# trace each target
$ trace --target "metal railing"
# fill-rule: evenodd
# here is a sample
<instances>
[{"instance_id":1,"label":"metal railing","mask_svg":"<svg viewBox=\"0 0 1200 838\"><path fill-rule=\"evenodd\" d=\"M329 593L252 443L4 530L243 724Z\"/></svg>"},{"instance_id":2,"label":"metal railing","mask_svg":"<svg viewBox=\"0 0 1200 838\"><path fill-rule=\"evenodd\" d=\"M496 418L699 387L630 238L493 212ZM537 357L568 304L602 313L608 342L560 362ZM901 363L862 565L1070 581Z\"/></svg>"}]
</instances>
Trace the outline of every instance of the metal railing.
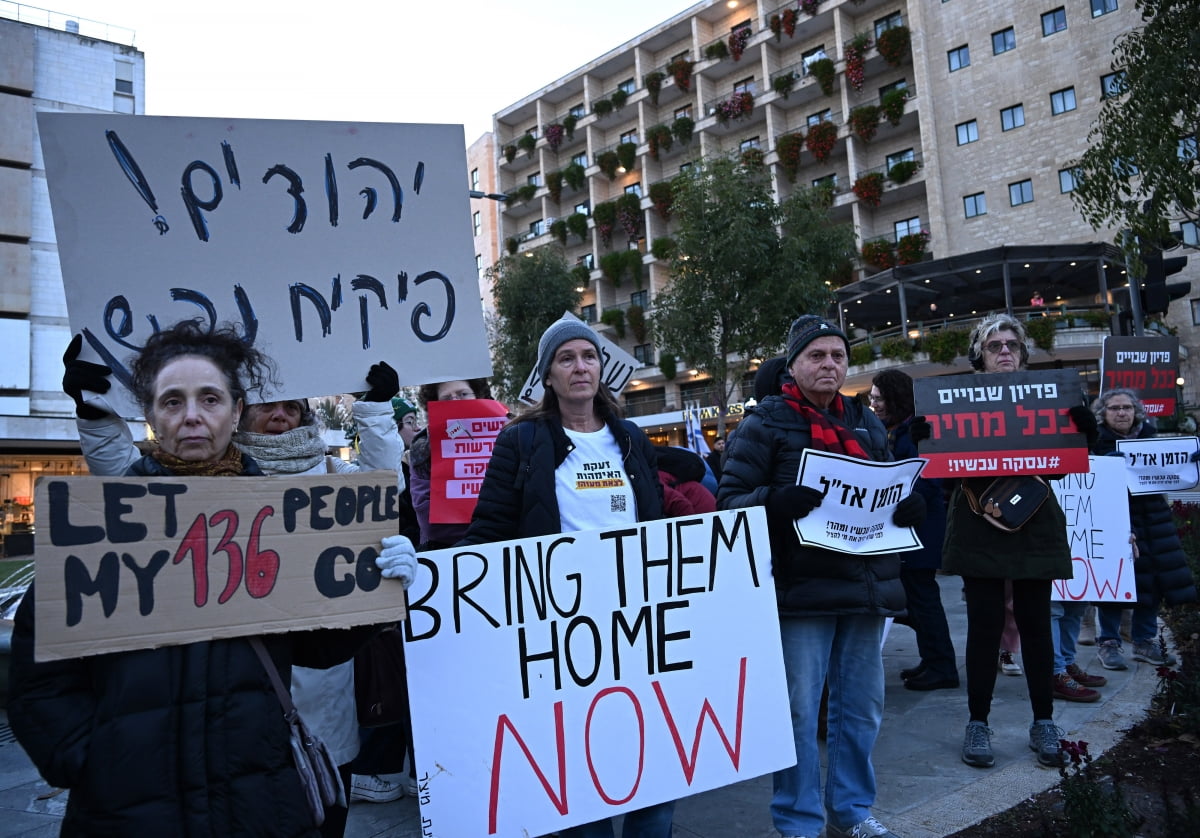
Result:
<instances>
[{"instance_id":1,"label":"metal railing","mask_svg":"<svg viewBox=\"0 0 1200 838\"><path fill-rule=\"evenodd\" d=\"M134 46L136 34L135 30L85 18L28 5L0 0L0 17L80 35L91 38Z\"/></svg>"}]
</instances>

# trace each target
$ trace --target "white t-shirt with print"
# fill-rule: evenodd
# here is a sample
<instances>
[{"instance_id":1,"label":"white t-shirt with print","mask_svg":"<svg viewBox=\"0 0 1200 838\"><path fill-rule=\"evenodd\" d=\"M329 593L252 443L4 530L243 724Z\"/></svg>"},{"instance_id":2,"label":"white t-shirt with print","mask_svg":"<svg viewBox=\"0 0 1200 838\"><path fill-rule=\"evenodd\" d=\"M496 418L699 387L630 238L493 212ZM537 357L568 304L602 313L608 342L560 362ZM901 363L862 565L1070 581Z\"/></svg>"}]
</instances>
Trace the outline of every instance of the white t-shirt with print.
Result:
<instances>
[{"instance_id":1,"label":"white t-shirt with print","mask_svg":"<svg viewBox=\"0 0 1200 838\"><path fill-rule=\"evenodd\" d=\"M607 528L637 522L637 510L631 485L623 467L621 451L609 428L605 427L597 432L585 433L563 428L574 447L556 471L556 496L560 512L561 531L566 532Z\"/></svg>"}]
</instances>

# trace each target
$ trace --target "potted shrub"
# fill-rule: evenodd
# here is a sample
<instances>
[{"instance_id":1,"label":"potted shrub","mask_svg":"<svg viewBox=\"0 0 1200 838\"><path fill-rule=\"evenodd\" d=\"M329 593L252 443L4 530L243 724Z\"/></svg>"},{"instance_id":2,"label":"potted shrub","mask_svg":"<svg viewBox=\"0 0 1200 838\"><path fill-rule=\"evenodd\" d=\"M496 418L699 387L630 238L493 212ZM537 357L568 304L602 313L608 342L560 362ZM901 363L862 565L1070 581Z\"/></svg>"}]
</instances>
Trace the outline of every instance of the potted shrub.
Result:
<instances>
[{"instance_id":1,"label":"potted shrub","mask_svg":"<svg viewBox=\"0 0 1200 838\"><path fill-rule=\"evenodd\" d=\"M902 160L891 167L888 171L887 175L889 179L898 184L906 183L910 179L918 168L918 163L913 160Z\"/></svg>"},{"instance_id":2,"label":"potted shrub","mask_svg":"<svg viewBox=\"0 0 1200 838\"><path fill-rule=\"evenodd\" d=\"M851 366L859 366L868 364L873 362L875 358L873 347L868 343L861 343L851 347L849 361Z\"/></svg>"},{"instance_id":3,"label":"potted shrub","mask_svg":"<svg viewBox=\"0 0 1200 838\"><path fill-rule=\"evenodd\" d=\"M805 145L814 156L818 162L823 162L828 159L837 140L838 128L833 122L823 121L811 127L805 140Z\"/></svg>"},{"instance_id":4,"label":"potted shrub","mask_svg":"<svg viewBox=\"0 0 1200 838\"><path fill-rule=\"evenodd\" d=\"M800 0L799 5L801 10L811 16L815 16L818 10L819 0Z\"/></svg>"},{"instance_id":5,"label":"potted shrub","mask_svg":"<svg viewBox=\"0 0 1200 838\"><path fill-rule=\"evenodd\" d=\"M861 253L864 263L879 270L883 270L893 267L896 263L892 243L886 239L880 238L863 242Z\"/></svg>"},{"instance_id":6,"label":"potted shrub","mask_svg":"<svg viewBox=\"0 0 1200 838\"><path fill-rule=\"evenodd\" d=\"M602 172L608 176L611 180L616 178L617 174L617 170L620 165L620 161L616 151L608 150L598 154L596 157L596 162Z\"/></svg>"},{"instance_id":7,"label":"potted shrub","mask_svg":"<svg viewBox=\"0 0 1200 838\"><path fill-rule=\"evenodd\" d=\"M566 224L568 231L576 235L582 240L586 240L588 232L587 216L582 213L575 212L566 218Z\"/></svg>"},{"instance_id":8,"label":"potted shrub","mask_svg":"<svg viewBox=\"0 0 1200 838\"><path fill-rule=\"evenodd\" d=\"M629 306L626 312L626 320L636 342L640 344L645 343L647 332L644 310L640 305L633 304Z\"/></svg>"},{"instance_id":9,"label":"potted shrub","mask_svg":"<svg viewBox=\"0 0 1200 838\"><path fill-rule=\"evenodd\" d=\"M568 229L566 221L562 219L558 219L550 224L549 229L551 236L565 246L567 241L568 233Z\"/></svg>"},{"instance_id":10,"label":"potted shrub","mask_svg":"<svg viewBox=\"0 0 1200 838\"><path fill-rule=\"evenodd\" d=\"M730 98L716 105L716 119L718 123L725 124L731 120L740 119L752 113L754 105L754 95L748 91L739 91L732 94Z\"/></svg>"},{"instance_id":11,"label":"potted shrub","mask_svg":"<svg viewBox=\"0 0 1200 838\"><path fill-rule=\"evenodd\" d=\"M582 264L576 264L571 270L571 276L575 281L578 288L585 288L590 280L590 271Z\"/></svg>"},{"instance_id":12,"label":"potted shrub","mask_svg":"<svg viewBox=\"0 0 1200 838\"><path fill-rule=\"evenodd\" d=\"M625 193L616 199L616 221L630 238L635 238L642 228L643 216L638 195L631 193Z\"/></svg>"},{"instance_id":13,"label":"potted shrub","mask_svg":"<svg viewBox=\"0 0 1200 838\"><path fill-rule=\"evenodd\" d=\"M611 246L611 235L616 222L616 204L610 201L600 203L593 207L592 214L593 225L600 235L602 243L605 247Z\"/></svg>"},{"instance_id":14,"label":"potted shrub","mask_svg":"<svg viewBox=\"0 0 1200 838\"><path fill-rule=\"evenodd\" d=\"M776 41L780 41L781 40L783 28L782 23L782 18L780 14L776 13L771 15L769 19L769 27L775 37Z\"/></svg>"},{"instance_id":15,"label":"potted shrub","mask_svg":"<svg viewBox=\"0 0 1200 838\"><path fill-rule=\"evenodd\" d=\"M954 327L952 328L942 328L925 334L922 339L922 347L928 354L930 361L952 367L956 358L967 354L970 341L970 330Z\"/></svg>"},{"instance_id":16,"label":"potted shrub","mask_svg":"<svg viewBox=\"0 0 1200 838\"><path fill-rule=\"evenodd\" d=\"M1046 317L1034 317L1024 322L1026 332L1033 341L1036 347L1052 355L1057 330L1054 318Z\"/></svg>"},{"instance_id":17,"label":"potted shrub","mask_svg":"<svg viewBox=\"0 0 1200 838\"><path fill-rule=\"evenodd\" d=\"M881 98L879 107L881 115L885 118L894 126L899 125L905 111L907 99L907 91L903 89L893 89L886 92Z\"/></svg>"},{"instance_id":18,"label":"potted shrub","mask_svg":"<svg viewBox=\"0 0 1200 838\"><path fill-rule=\"evenodd\" d=\"M907 338L898 337L884 340L880 345L881 357L907 362L911 362L914 357L914 351L912 346Z\"/></svg>"},{"instance_id":19,"label":"potted shrub","mask_svg":"<svg viewBox=\"0 0 1200 838\"><path fill-rule=\"evenodd\" d=\"M848 115L848 123L856 135L865 142L869 142L876 134L879 121L879 107L872 104L865 104L853 108Z\"/></svg>"},{"instance_id":20,"label":"potted shrub","mask_svg":"<svg viewBox=\"0 0 1200 838\"><path fill-rule=\"evenodd\" d=\"M606 309L602 314L600 319L603 324L613 327L617 334L619 339L624 339L626 332L625 312L621 309ZM619 279L614 281L614 285L619 285ZM608 254L611 255L621 255L619 254Z\"/></svg>"},{"instance_id":21,"label":"potted shrub","mask_svg":"<svg viewBox=\"0 0 1200 838\"><path fill-rule=\"evenodd\" d=\"M671 126L671 130L676 140L685 145L691 142L694 130L694 120L686 116L680 116L675 119Z\"/></svg>"},{"instance_id":22,"label":"potted shrub","mask_svg":"<svg viewBox=\"0 0 1200 838\"><path fill-rule=\"evenodd\" d=\"M674 255L676 251L676 243L674 239L670 237L656 237L651 244L651 253L654 258L660 261L669 261Z\"/></svg>"},{"instance_id":23,"label":"potted shrub","mask_svg":"<svg viewBox=\"0 0 1200 838\"><path fill-rule=\"evenodd\" d=\"M515 192L518 201L524 203L532 200L538 187L534 184L526 183L517 188Z\"/></svg>"},{"instance_id":24,"label":"potted shrub","mask_svg":"<svg viewBox=\"0 0 1200 838\"><path fill-rule=\"evenodd\" d=\"M836 75L836 66L832 59L825 57L811 62L808 66L808 71L816 80L820 88L825 95L831 95L833 91L833 85Z\"/></svg>"},{"instance_id":25,"label":"potted shrub","mask_svg":"<svg viewBox=\"0 0 1200 838\"><path fill-rule=\"evenodd\" d=\"M649 190L649 197L658 215L665 221L669 221L671 215L673 203L673 189L671 181L663 180L650 185Z\"/></svg>"},{"instance_id":26,"label":"potted shrub","mask_svg":"<svg viewBox=\"0 0 1200 838\"><path fill-rule=\"evenodd\" d=\"M743 54L752 34L749 26L738 29L731 33L728 39L729 52L734 61L739 61Z\"/></svg>"},{"instance_id":27,"label":"potted shrub","mask_svg":"<svg viewBox=\"0 0 1200 838\"><path fill-rule=\"evenodd\" d=\"M644 265L641 251L637 249L630 249L622 251L624 259L625 272L633 278L636 288L642 288L643 270Z\"/></svg>"},{"instance_id":28,"label":"potted shrub","mask_svg":"<svg viewBox=\"0 0 1200 838\"><path fill-rule=\"evenodd\" d=\"M789 71L775 77L772 82L772 86L775 92L787 99L794 86L796 79L795 72Z\"/></svg>"},{"instance_id":29,"label":"potted shrub","mask_svg":"<svg viewBox=\"0 0 1200 838\"><path fill-rule=\"evenodd\" d=\"M619 88L614 91L610 98L611 103L615 109L619 110L623 108L627 101L628 95L625 90Z\"/></svg>"},{"instance_id":30,"label":"potted shrub","mask_svg":"<svg viewBox=\"0 0 1200 838\"><path fill-rule=\"evenodd\" d=\"M643 85L648 92L648 95L652 103L657 106L660 92L662 84L665 78L665 73L656 70L646 74L643 78Z\"/></svg>"},{"instance_id":31,"label":"potted shrub","mask_svg":"<svg viewBox=\"0 0 1200 838\"><path fill-rule=\"evenodd\" d=\"M646 132L649 153L654 159L658 159L660 151L665 152L669 151L673 144L674 140L671 130L667 125L661 123L650 127Z\"/></svg>"},{"instance_id":32,"label":"potted shrub","mask_svg":"<svg viewBox=\"0 0 1200 838\"><path fill-rule=\"evenodd\" d=\"M855 36L845 47L845 73L847 81L855 91L861 91L865 80L865 54L872 44L869 33L863 32Z\"/></svg>"},{"instance_id":33,"label":"potted shrub","mask_svg":"<svg viewBox=\"0 0 1200 838\"><path fill-rule=\"evenodd\" d=\"M679 89L685 92L689 92L691 85L691 74L695 63L686 58L681 57L673 60L667 65L666 70L673 78L676 85Z\"/></svg>"},{"instance_id":34,"label":"potted shrub","mask_svg":"<svg viewBox=\"0 0 1200 838\"><path fill-rule=\"evenodd\" d=\"M515 158L517 151L516 145L511 143L505 145L503 149L503 154L507 163L511 163Z\"/></svg>"},{"instance_id":35,"label":"potted shrub","mask_svg":"<svg viewBox=\"0 0 1200 838\"><path fill-rule=\"evenodd\" d=\"M594 114L599 118L603 118L612 113L613 107L613 103L607 99L599 99L593 103L592 108Z\"/></svg>"},{"instance_id":36,"label":"potted shrub","mask_svg":"<svg viewBox=\"0 0 1200 838\"><path fill-rule=\"evenodd\" d=\"M852 190L860 200L872 207L879 207L882 195L884 180L882 173L875 172L858 177L853 185Z\"/></svg>"},{"instance_id":37,"label":"potted shrub","mask_svg":"<svg viewBox=\"0 0 1200 838\"><path fill-rule=\"evenodd\" d=\"M658 360L658 364L660 371L666 380L675 380L678 371L677 366L678 364L676 356L670 353L661 353Z\"/></svg>"},{"instance_id":38,"label":"potted shrub","mask_svg":"<svg viewBox=\"0 0 1200 838\"><path fill-rule=\"evenodd\" d=\"M623 142L618 145L616 151L618 157L619 165L627 171L633 170L636 162L637 148L637 144L632 142Z\"/></svg>"},{"instance_id":39,"label":"potted shrub","mask_svg":"<svg viewBox=\"0 0 1200 838\"><path fill-rule=\"evenodd\" d=\"M729 50L725 40L718 40L706 46L704 55L707 60L722 60L729 56Z\"/></svg>"},{"instance_id":40,"label":"potted shrub","mask_svg":"<svg viewBox=\"0 0 1200 838\"><path fill-rule=\"evenodd\" d=\"M544 126L543 132L548 146L552 151L557 152L565 136L565 129L563 125L558 123L554 123Z\"/></svg>"},{"instance_id":41,"label":"potted shrub","mask_svg":"<svg viewBox=\"0 0 1200 838\"><path fill-rule=\"evenodd\" d=\"M801 162L801 153L804 143L804 138L801 133L796 132L783 135L778 139L776 147L779 162L790 182L794 182Z\"/></svg>"},{"instance_id":42,"label":"potted shrub","mask_svg":"<svg viewBox=\"0 0 1200 838\"><path fill-rule=\"evenodd\" d=\"M531 132L527 132L519 138L517 142L517 147L526 153L527 157L532 157L536 144L536 139Z\"/></svg>"},{"instance_id":43,"label":"potted shrub","mask_svg":"<svg viewBox=\"0 0 1200 838\"><path fill-rule=\"evenodd\" d=\"M546 185L550 196L556 203L560 200L563 182L563 172L560 170L554 170L547 173L546 178Z\"/></svg>"},{"instance_id":44,"label":"potted shrub","mask_svg":"<svg viewBox=\"0 0 1200 838\"><path fill-rule=\"evenodd\" d=\"M920 261L924 258L929 239L929 233L923 230L919 232L903 236L898 239L896 245L896 254L897 264L901 265L912 264Z\"/></svg>"},{"instance_id":45,"label":"potted shrub","mask_svg":"<svg viewBox=\"0 0 1200 838\"><path fill-rule=\"evenodd\" d=\"M577 117L573 114L569 114L563 118L562 125L568 140L573 140L575 128L576 128L578 121Z\"/></svg>"},{"instance_id":46,"label":"potted shrub","mask_svg":"<svg viewBox=\"0 0 1200 838\"><path fill-rule=\"evenodd\" d=\"M765 165L765 153L761 148L751 147L742 151L740 157L742 165L748 168L760 168Z\"/></svg>"},{"instance_id":47,"label":"potted shrub","mask_svg":"<svg viewBox=\"0 0 1200 838\"><path fill-rule=\"evenodd\" d=\"M513 236L511 236L505 239L505 246L506 250L509 255L514 255L518 252L519 242L517 238Z\"/></svg>"},{"instance_id":48,"label":"potted shrub","mask_svg":"<svg viewBox=\"0 0 1200 838\"><path fill-rule=\"evenodd\" d=\"M574 190L579 190L585 185L586 179L586 171L584 166L578 163L572 163L563 170L563 181Z\"/></svg>"},{"instance_id":49,"label":"potted shrub","mask_svg":"<svg viewBox=\"0 0 1200 838\"><path fill-rule=\"evenodd\" d=\"M876 46L879 53L890 66L897 67L904 61L909 52L911 40L910 30L905 26L897 26L888 29L878 36Z\"/></svg>"}]
</instances>

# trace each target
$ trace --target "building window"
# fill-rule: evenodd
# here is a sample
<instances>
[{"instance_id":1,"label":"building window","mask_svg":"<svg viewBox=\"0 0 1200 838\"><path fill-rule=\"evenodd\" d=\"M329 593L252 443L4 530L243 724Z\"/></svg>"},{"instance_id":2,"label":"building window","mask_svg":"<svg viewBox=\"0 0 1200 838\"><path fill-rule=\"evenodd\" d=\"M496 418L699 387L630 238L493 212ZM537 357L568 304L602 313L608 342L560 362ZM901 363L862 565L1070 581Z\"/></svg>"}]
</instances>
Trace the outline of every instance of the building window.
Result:
<instances>
[{"instance_id":1,"label":"building window","mask_svg":"<svg viewBox=\"0 0 1200 838\"><path fill-rule=\"evenodd\" d=\"M539 127L536 123L525 130L527 131L522 133L526 133L532 135L535 139L540 137L540 131Z\"/></svg>"},{"instance_id":2,"label":"building window","mask_svg":"<svg viewBox=\"0 0 1200 838\"><path fill-rule=\"evenodd\" d=\"M760 138L757 136L745 139L740 142L739 147L739 151L745 151L749 149L755 149L760 148Z\"/></svg>"},{"instance_id":3,"label":"building window","mask_svg":"<svg viewBox=\"0 0 1200 838\"><path fill-rule=\"evenodd\" d=\"M640 198L642 197L642 191L640 181L624 186L624 194L633 194Z\"/></svg>"},{"instance_id":4,"label":"building window","mask_svg":"<svg viewBox=\"0 0 1200 838\"><path fill-rule=\"evenodd\" d=\"M581 307L580 312L581 319L588 324L593 324L597 322L596 311L596 304L589 304Z\"/></svg>"},{"instance_id":5,"label":"building window","mask_svg":"<svg viewBox=\"0 0 1200 838\"><path fill-rule=\"evenodd\" d=\"M544 219L539 218L529 224L529 233L530 237L534 237L543 235L545 231Z\"/></svg>"},{"instance_id":6,"label":"building window","mask_svg":"<svg viewBox=\"0 0 1200 838\"><path fill-rule=\"evenodd\" d=\"M978 141L979 138L977 120L971 120L956 125L957 144L961 146L967 144Z\"/></svg>"},{"instance_id":7,"label":"building window","mask_svg":"<svg viewBox=\"0 0 1200 838\"><path fill-rule=\"evenodd\" d=\"M633 306L638 306L644 309L648 306L648 291L644 290L640 290L630 294L630 304Z\"/></svg>"},{"instance_id":8,"label":"building window","mask_svg":"<svg viewBox=\"0 0 1200 838\"><path fill-rule=\"evenodd\" d=\"M673 113L674 119L687 118L692 118L692 105L688 105L682 107L676 108Z\"/></svg>"},{"instance_id":9,"label":"building window","mask_svg":"<svg viewBox=\"0 0 1200 838\"><path fill-rule=\"evenodd\" d=\"M1188 135L1179 140L1177 153L1180 160L1187 161L1196 161L1198 153L1198 145L1196 135Z\"/></svg>"},{"instance_id":10,"label":"building window","mask_svg":"<svg viewBox=\"0 0 1200 838\"><path fill-rule=\"evenodd\" d=\"M1067 29L1066 13L1064 7L1060 7L1049 12L1044 13L1041 17L1043 36L1045 37Z\"/></svg>"},{"instance_id":11,"label":"building window","mask_svg":"<svg viewBox=\"0 0 1200 838\"><path fill-rule=\"evenodd\" d=\"M472 190L479 190L479 172L478 168L471 169L470 180Z\"/></svg>"},{"instance_id":12,"label":"building window","mask_svg":"<svg viewBox=\"0 0 1200 838\"><path fill-rule=\"evenodd\" d=\"M482 277L483 271L483 260L482 255L476 253L475 259L477 274L478 277Z\"/></svg>"},{"instance_id":13,"label":"building window","mask_svg":"<svg viewBox=\"0 0 1200 838\"><path fill-rule=\"evenodd\" d=\"M894 237L896 241L907 235L916 234L921 232L921 226L919 217L913 217L908 219L894 223Z\"/></svg>"},{"instance_id":14,"label":"building window","mask_svg":"<svg viewBox=\"0 0 1200 838\"><path fill-rule=\"evenodd\" d=\"M618 84L617 89L627 94L633 94L636 88L634 79L630 78L630 79L625 80Z\"/></svg>"},{"instance_id":15,"label":"building window","mask_svg":"<svg viewBox=\"0 0 1200 838\"><path fill-rule=\"evenodd\" d=\"M984 192L974 193L963 198L964 212L966 218L971 218L987 214L986 197Z\"/></svg>"},{"instance_id":16,"label":"building window","mask_svg":"<svg viewBox=\"0 0 1200 838\"><path fill-rule=\"evenodd\" d=\"M1079 170L1075 167L1059 170L1058 174L1060 185L1060 193L1068 193L1074 191L1079 177Z\"/></svg>"},{"instance_id":17,"label":"building window","mask_svg":"<svg viewBox=\"0 0 1200 838\"><path fill-rule=\"evenodd\" d=\"M1058 115L1076 109L1076 100L1074 86L1051 92L1051 101L1052 115Z\"/></svg>"},{"instance_id":18,"label":"building window","mask_svg":"<svg viewBox=\"0 0 1200 838\"><path fill-rule=\"evenodd\" d=\"M1011 207L1033 202L1033 192L1031 180L1027 179L1009 185L1010 201Z\"/></svg>"},{"instance_id":19,"label":"building window","mask_svg":"<svg viewBox=\"0 0 1200 838\"><path fill-rule=\"evenodd\" d=\"M824 49L823 43L815 48L801 53L802 74L806 76L810 73L810 65L814 62L828 57Z\"/></svg>"},{"instance_id":20,"label":"building window","mask_svg":"<svg viewBox=\"0 0 1200 838\"><path fill-rule=\"evenodd\" d=\"M755 80L753 76L752 76L734 83L733 88L733 93L747 93L756 94L756 89Z\"/></svg>"},{"instance_id":21,"label":"building window","mask_svg":"<svg viewBox=\"0 0 1200 838\"><path fill-rule=\"evenodd\" d=\"M889 92L895 90L907 90L907 83L906 79L899 79L899 80L883 86L879 88L879 95L881 99Z\"/></svg>"},{"instance_id":22,"label":"building window","mask_svg":"<svg viewBox=\"0 0 1200 838\"><path fill-rule=\"evenodd\" d=\"M628 143L637 144L638 140L638 136L636 130L629 130L620 134L620 143Z\"/></svg>"},{"instance_id":23,"label":"building window","mask_svg":"<svg viewBox=\"0 0 1200 838\"><path fill-rule=\"evenodd\" d=\"M1091 0L1091 11L1093 18L1116 11L1118 8L1118 4L1117 0Z\"/></svg>"},{"instance_id":24,"label":"building window","mask_svg":"<svg viewBox=\"0 0 1200 838\"><path fill-rule=\"evenodd\" d=\"M828 122L832 121L832 110L828 108L821 111L811 114L806 118L807 126L811 127L822 122Z\"/></svg>"},{"instance_id":25,"label":"building window","mask_svg":"<svg viewBox=\"0 0 1200 838\"><path fill-rule=\"evenodd\" d=\"M948 51L948 57L949 71L954 72L970 65L969 46L964 45Z\"/></svg>"},{"instance_id":26,"label":"building window","mask_svg":"<svg viewBox=\"0 0 1200 838\"><path fill-rule=\"evenodd\" d=\"M811 183L812 187L817 188L827 188L836 192L837 186L837 173L832 173L819 178L813 179Z\"/></svg>"},{"instance_id":27,"label":"building window","mask_svg":"<svg viewBox=\"0 0 1200 838\"><path fill-rule=\"evenodd\" d=\"M1200 230L1196 222L1188 221L1181 224L1181 241L1185 244L1195 247L1200 245Z\"/></svg>"},{"instance_id":28,"label":"building window","mask_svg":"<svg viewBox=\"0 0 1200 838\"><path fill-rule=\"evenodd\" d=\"M1008 28L992 34L992 43L994 56L1015 49L1015 31L1013 27Z\"/></svg>"},{"instance_id":29,"label":"building window","mask_svg":"<svg viewBox=\"0 0 1200 838\"><path fill-rule=\"evenodd\" d=\"M575 164L587 168L587 153L585 151L574 155L571 158L571 164Z\"/></svg>"},{"instance_id":30,"label":"building window","mask_svg":"<svg viewBox=\"0 0 1200 838\"><path fill-rule=\"evenodd\" d=\"M1023 110L1023 104L1018 104L1001 110L1002 130L1007 131L1023 126L1025 122Z\"/></svg>"},{"instance_id":31,"label":"building window","mask_svg":"<svg viewBox=\"0 0 1200 838\"><path fill-rule=\"evenodd\" d=\"M586 201L575 205L573 209L575 214L581 214L585 216L590 216L590 201Z\"/></svg>"},{"instance_id":32,"label":"building window","mask_svg":"<svg viewBox=\"0 0 1200 838\"><path fill-rule=\"evenodd\" d=\"M1113 160L1112 169L1117 176L1125 178L1136 176L1139 172L1138 166L1132 161L1122 157L1118 157Z\"/></svg>"},{"instance_id":33,"label":"building window","mask_svg":"<svg viewBox=\"0 0 1200 838\"><path fill-rule=\"evenodd\" d=\"M679 173L682 174L688 173L692 168L692 162L684 162L680 164Z\"/></svg>"},{"instance_id":34,"label":"building window","mask_svg":"<svg viewBox=\"0 0 1200 838\"><path fill-rule=\"evenodd\" d=\"M881 34L889 29L896 28L903 25L903 21L901 13L897 11L882 18L875 20L874 25L874 34L876 41Z\"/></svg>"},{"instance_id":35,"label":"building window","mask_svg":"<svg viewBox=\"0 0 1200 838\"><path fill-rule=\"evenodd\" d=\"M909 148L899 152L887 155L885 159L885 169L889 170L898 163L905 162L910 162L915 160L915 156L914 149Z\"/></svg>"},{"instance_id":36,"label":"building window","mask_svg":"<svg viewBox=\"0 0 1200 838\"><path fill-rule=\"evenodd\" d=\"M541 173L542 172L538 171L527 176L527 184L537 187L542 186Z\"/></svg>"},{"instance_id":37,"label":"building window","mask_svg":"<svg viewBox=\"0 0 1200 838\"><path fill-rule=\"evenodd\" d=\"M1124 70L1112 73L1102 75L1100 79L1101 87L1101 98L1104 99L1116 97L1122 94L1125 89L1125 77Z\"/></svg>"},{"instance_id":38,"label":"building window","mask_svg":"<svg viewBox=\"0 0 1200 838\"><path fill-rule=\"evenodd\" d=\"M133 95L133 65L125 61L115 61L114 87L114 91L119 94L128 95Z\"/></svg>"},{"instance_id":39,"label":"building window","mask_svg":"<svg viewBox=\"0 0 1200 838\"><path fill-rule=\"evenodd\" d=\"M634 356L636 361L641 364L648 366L653 364L653 348L651 344L639 344L634 347Z\"/></svg>"},{"instance_id":40,"label":"building window","mask_svg":"<svg viewBox=\"0 0 1200 838\"><path fill-rule=\"evenodd\" d=\"M731 34L739 32L741 30L745 30L749 31L751 28L751 21L748 19L733 26L730 30Z\"/></svg>"},{"instance_id":41,"label":"building window","mask_svg":"<svg viewBox=\"0 0 1200 838\"><path fill-rule=\"evenodd\" d=\"M589 271L593 270L595 266L594 261L594 253L589 252L579 256L576 261L576 264L584 267Z\"/></svg>"},{"instance_id":42,"label":"building window","mask_svg":"<svg viewBox=\"0 0 1200 838\"><path fill-rule=\"evenodd\" d=\"M479 211L475 211L472 217L473 231L475 236L479 236L481 233L481 214Z\"/></svg>"}]
</instances>

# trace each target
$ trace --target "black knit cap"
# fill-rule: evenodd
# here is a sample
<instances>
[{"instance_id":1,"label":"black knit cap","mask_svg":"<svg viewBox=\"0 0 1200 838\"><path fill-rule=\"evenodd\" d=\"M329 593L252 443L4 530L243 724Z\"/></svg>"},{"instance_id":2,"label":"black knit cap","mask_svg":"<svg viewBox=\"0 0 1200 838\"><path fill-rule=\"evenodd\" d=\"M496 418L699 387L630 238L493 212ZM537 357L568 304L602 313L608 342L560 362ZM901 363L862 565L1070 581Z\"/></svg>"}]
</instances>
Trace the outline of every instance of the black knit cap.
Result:
<instances>
[{"instance_id":1,"label":"black knit cap","mask_svg":"<svg viewBox=\"0 0 1200 838\"><path fill-rule=\"evenodd\" d=\"M821 337L832 336L840 338L845 343L847 354L850 349L848 340L843 331L833 324L823 318L816 315L802 315L793 322L789 330L787 342L786 366L790 368L796 356L812 341Z\"/></svg>"}]
</instances>

